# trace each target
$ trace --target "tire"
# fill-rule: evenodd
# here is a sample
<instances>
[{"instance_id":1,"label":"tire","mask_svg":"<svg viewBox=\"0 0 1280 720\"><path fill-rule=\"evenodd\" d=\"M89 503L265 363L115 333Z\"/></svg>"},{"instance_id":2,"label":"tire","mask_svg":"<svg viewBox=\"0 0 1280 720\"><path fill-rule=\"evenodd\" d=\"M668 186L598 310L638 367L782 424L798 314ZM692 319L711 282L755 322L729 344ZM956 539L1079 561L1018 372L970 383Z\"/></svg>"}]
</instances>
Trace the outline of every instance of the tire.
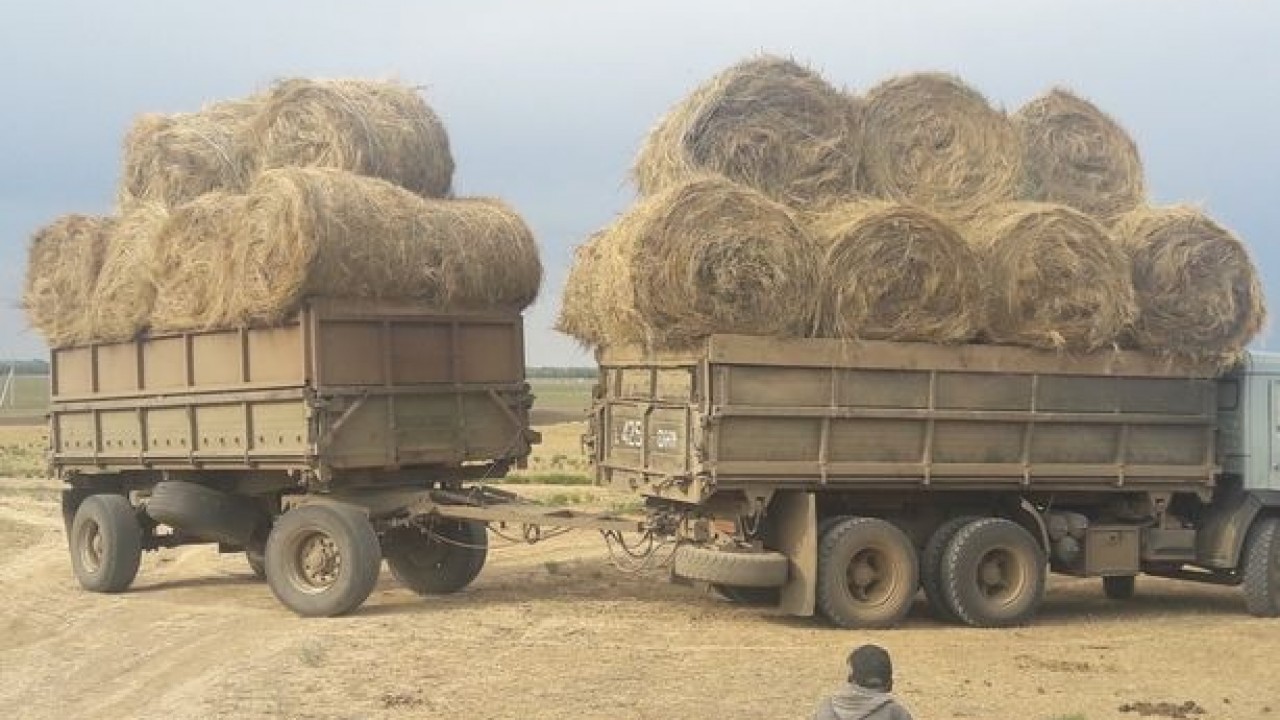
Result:
<instances>
[{"instance_id":1,"label":"tire","mask_svg":"<svg viewBox=\"0 0 1280 720\"><path fill-rule=\"evenodd\" d=\"M909 538L893 524L877 518L853 517L831 526L819 543L816 597L818 610L835 625L846 628L884 628L897 624L908 612L918 588L919 574L917 554Z\"/></svg>"},{"instance_id":2,"label":"tire","mask_svg":"<svg viewBox=\"0 0 1280 720\"><path fill-rule=\"evenodd\" d=\"M776 606L780 603L780 588L739 587L713 583L712 588L719 594L731 602L742 605L759 607Z\"/></svg>"},{"instance_id":3,"label":"tire","mask_svg":"<svg viewBox=\"0 0 1280 720\"><path fill-rule=\"evenodd\" d=\"M922 554L920 564L921 583L928 606L936 618L942 621L955 623L959 620L954 609L947 602L943 588L942 575L943 557L948 545L962 527L979 518L975 516L959 516L948 520L936 529L927 542Z\"/></svg>"},{"instance_id":4,"label":"tire","mask_svg":"<svg viewBox=\"0 0 1280 720\"><path fill-rule=\"evenodd\" d=\"M253 575L259 580L266 580L265 557L265 553L263 549L251 549L245 550L245 559Z\"/></svg>"},{"instance_id":5,"label":"tire","mask_svg":"<svg viewBox=\"0 0 1280 720\"><path fill-rule=\"evenodd\" d=\"M391 572L401 584L420 595L433 595L454 593L466 587L478 576L486 561L488 540L486 526L481 522L444 520L435 523L428 531L411 528L400 528L388 533L384 542L383 553Z\"/></svg>"},{"instance_id":6,"label":"tire","mask_svg":"<svg viewBox=\"0 0 1280 720\"><path fill-rule=\"evenodd\" d=\"M243 546L248 545L254 534L270 520L265 511L253 498L223 492L194 482L166 481L155 485L146 504L147 514L157 522L168 525L189 535L213 542Z\"/></svg>"},{"instance_id":7,"label":"tire","mask_svg":"<svg viewBox=\"0 0 1280 720\"><path fill-rule=\"evenodd\" d=\"M1105 596L1109 599L1119 601L1129 600L1134 597L1136 588L1136 576L1103 576L1102 581Z\"/></svg>"},{"instance_id":8,"label":"tire","mask_svg":"<svg viewBox=\"0 0 1280 720\"><path fill-rule=\"evenodd\" d=\"M1254 522L1247 535L1244 548L1243 567L1243 589L1248 613L1258 617L1280 617L1280 518L1260 518Z\"/></svg>"},{"instance_id":9,"label":"tire","mask_svg":"<svg viewBox=\"0 0 1280 720\"><path fill-rule=\"evenodd\" d=\"M983 518L972 521L961 528L948 545L944 554L941 575L944 597L960 621L973 627L1005 627L1025 624L1035 615L1043 599L1045 583L1045 555L1035 540L1022 526L1002 518Z\"/></svg>"},{"instance_id":10,"label":"tire","mask_svg":"<svg viewBox=\"0 0 1280 720\"><path fill-rule=\"evenodd\" d=\"M750 552L735 552L682 544L675 552L672 571L677 577L737 588L777 588L785 584L789 571L789 560L781 553L772 551Z\"/></svg>"},{"instance_id":11,"label":"tire","mask_svg":"<svg viewBox=\"0 0 1280 720\"><path fill-rule=\"evenodd\" d=\"M130 586L137 574L141 559L142 530L136 510L125 496L111 494L101 494L88 496L79 505L74 515L68 539L73 571L81 586L88 591L107 593L122 592Z\"/></svg>"},{"instance_id":12,"label":"tire","mask_svg":"<svg viewBox=\"0 0 1280 720\"><path fill-rule=\"evenodd\" d=\"M268 538L265 556L265 571L268 584L279 601L297 614L308 617L327 617L345 614L359 607L370 594L377 580L381 564L381 555L377 536L365 515L353 507L318 503L297 507L284 513L275 524Z\"/></svg>"}]
</instances>

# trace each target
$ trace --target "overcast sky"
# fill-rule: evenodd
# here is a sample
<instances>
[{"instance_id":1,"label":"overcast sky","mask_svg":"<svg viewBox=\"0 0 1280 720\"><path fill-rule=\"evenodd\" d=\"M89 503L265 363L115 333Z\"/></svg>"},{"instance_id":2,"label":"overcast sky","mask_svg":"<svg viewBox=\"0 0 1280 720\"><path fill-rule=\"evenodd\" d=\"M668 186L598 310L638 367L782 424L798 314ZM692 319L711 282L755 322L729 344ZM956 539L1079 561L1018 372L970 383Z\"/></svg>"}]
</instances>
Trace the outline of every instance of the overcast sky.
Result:
<instances>
[{"instance_id":1,"label":"overcast sky","mask_svg":"<svg viewBox=\"0 0 1280 720\"><path fill-rule=\"evenodd\" d=\"M118 175L121 138L132 116L145 111L190 111L208 101L242 96L285 76L396 77L419 86L447 124L458 169L454 186L459 193L503 196L524 214L539 238L547 271L543 294L528 318L528 358L533 365L590 364L590 356L551 329L572 247L632 201L625 173L645 131L672 103L714 72L760 50L793 56L821 71L834 83L862 91L890 74L928 69L956 72L1011 111L1049 85L1066 84L1092 99L1130 129L1142 150L1154 200L1199 203L1250 243L1271 297L1280 297L1280 131L1280 4L1263 0L1073 0L810 2L541 0L521 2L295 0L192 2L167 0L5 2L0 21L0 357L39 357L45 350L18 310L27 240L33 230L64 212L109 212Z\"/></svg>"}]
</instances>

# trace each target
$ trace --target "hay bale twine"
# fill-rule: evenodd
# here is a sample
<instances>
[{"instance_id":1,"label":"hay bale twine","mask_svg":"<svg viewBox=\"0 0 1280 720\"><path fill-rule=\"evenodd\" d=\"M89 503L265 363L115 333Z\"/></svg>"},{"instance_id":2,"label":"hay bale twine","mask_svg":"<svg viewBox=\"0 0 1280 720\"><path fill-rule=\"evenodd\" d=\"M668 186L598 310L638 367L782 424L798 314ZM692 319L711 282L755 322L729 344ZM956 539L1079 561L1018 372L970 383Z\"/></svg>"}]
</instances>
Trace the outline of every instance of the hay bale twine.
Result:
<instances>
[{"instance_id":1,"label":"hay bale twine","mask_svg":"<svg viewBox=\"0 0 1280 720\"><path fill-rule=\"evenodd\" d=\"M151 263L151 271L156 283L155 299L150 320L151 327L159 333L213 329L231 323L230 304L237 293L232 272L232 257L243 229L248 199L245 195L212 192L174 210L156 238Z\"/></svg>"},{"instance_id":2,"label":"hay bale twine","mask_svg":"<svg viewBox=\"0 0 1280 720\"><path fill-rule=\"evenodd\" d=\"M776 336L802 336L810 330L816 312L813 290L817 274L813 243L789 209L759 193L718 176L705 176L673 187L638 203L612 227L606 237L602 303L611 307L602 318L606 340L611 344L627 343L637 332L636 323L629 321L633 314L642 318L647 345L657 348L681 348L715 332ZM626 267L626 272L609 272L609 268Z\"/></svg>"},{"instance_id":3,"label":"hay bale twine","mask_svg":"<svg viewBox=\"0 0 1280 720\"><path fill-rule=\"evenodd\" d=\"M954 227L917 206L884 202L853 202L833 208L814 218L810 229L819 246L819 281L815 293L821 304L817 329L820 336L946 343L970 341L983 326L984 287L978 257Z\"/></svg>"},{"instance_id":4,"label":"hay bale twine","mask_svg":"<svg viewBox=\"0 0 1280 720\"><path fill-rule=\"evenodd\" d=\"M129 340L148 329L156 295L153 261L158 239L169 218L169 208L161 203L140 203L131 204L112 229L102 266L87 309L92 336L96 341L111 342Z\"/></svg>"},{"instance_id":5,"label":"hay bale twine","mask_svg":"<svg viewBox=\"0 0 1280 720\"><path fill-rule=\"evenodd\" d=\"M292 313L306 296L410 300L441 309L523 309L536 298L541 279L541 267L532 234L519 216L502 203L490 199L427 200L388 182L332 168L286 168L263 172L254 183L247 202L244 231L236 236L231 315L235 322L272 323Z\"/></svg>"},{"instance_id":6,"label":"hay bale twine","mask_svg":"<svg viewBox=\"0 0 1280 720\"><path fill-rule=\"evenodd\" d=\"M53 348L90 341L92 333L86 310L106 256L111 231L117 222L115 218L70 214L58 219L34 233L30 242L22 303L29 322Z\"/></svg>"},{"instance_id":7,"label":"hay bale twine","mask_svg":"<svg viewBox=\"0 0 1280 720\"><path fill-rule=\"evenodd\" d=\"M136 203L158 203L177 206L212 191L243 192L251 180L255 164L252 145L247 132L251 122L264 105L259 97L213 104L198 112L172 115L146 114L135 119L124 140L123 172L118 200L122 210Z\"/></svg>"},{"instance_id":8,"label":"hay bale twine","mask_svg":"<svg viewBox=\"0 0 1280 720\"><path fill-rule=\"evenodd\" d=\"M1062 205L1022 202L991 207L967 227L967 237L977 250L986 271L988 298L986 336L993 341L1055 350L1090 351L1113 345L1137 314L1128 255L1102 224L1081 212Z\"/></svg>"},{"instance_id":9,"label":"hay bale twine","mask_svg":"<svg viewBox=\"0 0 1280 720\"><path fill-rule=\"evenodd\" d=\"M669 111L649 134L634 163L633 175L642 194L651 195L703 173L718 173L787 204L806 205L843 198L854 193L860 147L857 103L825 81L820 75L790 60L764 55L735 65L710 79Z\"/></svg>"},{"instance_id":10,"label":"hay bale twine","mask_svg":"<svg viewBox=\"0 0 1280 720\"><path fill-rule=\"evenodd\" d=\"M1145 184L1142 164L1136 144L1119 124L1088 101L1064 89L1056 88L1024 105L1012 117L1024 147L1024 195L1026 199L1065 204L1104 220L1132 210L1145 198Z\"/></svg>"},{"instance_id":11,"label":"hay bale twine","mask_svg":"<svg viewBox=\"0 0 1280 720\"><path fill-rule=\"evenodd\" d=\"M324 167L345 169L359 174L385 179L426 197L444 197L450 194L454 165L444 125L415 89L393 82L358 80L325 80L291 79L278 82L269 93L262 111L251 125L258 144L259 160L263 169L287 167Z\"/></svg>"},{"instance_id":12,"label":"hay bale twine","mask_svg":"<svg viewBox=\"0 0 1280 720\"><path fill-rule=\"evenodd\" d=\"M863 109L863 154L861 183L864 190L881 198L913 203L949 218L967 218L986 205L1015 199L1021 174L1021 153L1017 133L1004 113L992 108L981 94L953 76L936 73L921 73L890 79L867 92Z\"/></svg>"},{"instance_id":13,"label":"hay bale twine","mask_svg":"<svg viewBox=\"0 0 1280 720\"><path fill-rule=\"evenodd\" d=\"M1136 345L1145 350L1177 356L1228 363L1234 361L1265 324L1266 314L1262 285L1246 247L1234 234L1197 209L1184 206L1158 208L1144 207L1121 217L1112 229L1132 259L1139 314L1131 332Z\"/></svg>"}]
</instances>

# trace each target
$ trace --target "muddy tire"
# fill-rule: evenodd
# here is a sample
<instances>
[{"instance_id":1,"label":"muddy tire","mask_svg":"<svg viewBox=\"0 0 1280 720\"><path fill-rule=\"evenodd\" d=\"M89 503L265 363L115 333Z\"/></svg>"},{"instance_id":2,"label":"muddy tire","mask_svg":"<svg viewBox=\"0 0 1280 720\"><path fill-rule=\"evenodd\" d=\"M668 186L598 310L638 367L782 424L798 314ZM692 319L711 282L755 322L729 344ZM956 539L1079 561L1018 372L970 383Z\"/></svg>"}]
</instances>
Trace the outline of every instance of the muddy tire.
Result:
<instances>
[{"instance_id":1,"label":"muddy tire","mask_svg":"<svg viewBox=\"0 0 1280 720\"><path fill-rule=\"evenodd\" d=\"M731 602L742 605L760 607L776 606L780 603L781 592L779 588L743 587L713 584L712 589Z\"/></svg>"},{"instance_id":2,"label":"muddy tire","mask_svg":"<svg viewBox=\"0 0 1280 720\"><path fill-rule=\"evenodd\" d=\"M846 628L882 628L896 625L908 612L918 588L919 572L917 554L909 538L893 524L877 518L853 517L831 526L819 542L816 597L818 610L835 625Z\"/></svg>"},{"instance_id":3,"label":"muddy tire","mask_svg":"<svg viewBox=\"0 0 1280 720\"><path fill-rule=\"evenodd\" d=\"M247 545L258 530L270 521L266 512L254 499L247 496L228 493L196 483L181 481L166 481L157 483L145 505L147 514L157 522L170 526L190 536L231 545Z\"/></svg>"},{"instance_id":4,"label":"muddy tire","mask_svg":"<svg viewBox=\"0 0 1280 720\"><path fill-rule=\"evenodd\" d=\"M1136 576L1106 576L1102 578L1102 582L1105 596L1109 599L1119 601L1129 600L1134 597L1136 589Z\"/></svg>"},{"instance_id":5,"label":"muddy tire","mask_svg":"<svg viewBox=\"0 0 1280 720\"><path fill-rule=\"evenodd\" d=\"M1030 533L1012 521L1000 518L982 518L971 522L960 529L948 545L944 554L941 575L946 600L960 621L973 627L1006 627L1024 624L1034 617L1043 599L1045 580L1045 558L1043 552Z\"/></svg>"},{"instance_id":6,"label":"muddy tire","mask_svg":"<svg viewBox=\"0 0 1280 720\"><path fill-rule=\"evenodd\" d=\"M935 617L943 622L957 622L958 618L955 611L947 602L943 588L942 574L943 558L948 545L962 527L977 519L977 516L959 516L944 522L930 537L921 555L920 567L921 583L928 606Z\"/></svg>"},{"instance_id":7,"label":"muddy tire","mask_svg":"<svg viewBox=\"0 0 1280 720\"><path fill-rule=\"evenodd\" d=\"M681 578L737 588L777 588L786 583L790 565L785 555L774 551L752 552L735 552L689 545L683 545L677 548L673 561L672 573Z\"/></svg>"},{"instance_id":8,"label":"muddy tire","mask_svg":"<svg viewBox=\"0 0 1280 720\"><path fill-rule=\"evenodd\" d=\"M1280 518L1260 518L1254 522L1246 538L1243 559L1243 589L1247 609L1250 614L1260 617L1280 617Z\"/></svg>"},{"instance_id":9,"label":"muddy tire","mask_svg":"<svg viewBox=\"0 0 1280 720\"><path fill-rule=\"evenodd\" d=\"M135 509L127 498L121 495L101 494L89 496L79 503L72 522L68 539L74 574L82 587L93 592L113 593L125 591L136 577L141 557L142 529Z\"/></svg>"},{"instance_id":10,"label":"muddy tire","mask_svg":"<svg viewBox=\"0 0 1280 720\"><path fill-rule=\"evenodd\" d=\"M466 587L478 576L486 561L488 540L486 527L482 522L443 520L434 524L429 532L414 528L400 528L388 533L384 541L383 554L392 573L403 586L421 595L433 595L454 593Z\"/></svg>"},{"instance_id":11,"label":"muddy tire","mask_svg":"<svg viewBox=\"0 0 1280 720\"><path fill-rule=\"evenodd\" d=\"M345 614L359 607L370 594L376 582L381 565L380 549L377 536L365 515L357 509L339 505L313 504L294 508L281 516L272 529L266 545L265 570L268 584L280 602L301 616L324 617Z\"/></svg>"}]
</instances>

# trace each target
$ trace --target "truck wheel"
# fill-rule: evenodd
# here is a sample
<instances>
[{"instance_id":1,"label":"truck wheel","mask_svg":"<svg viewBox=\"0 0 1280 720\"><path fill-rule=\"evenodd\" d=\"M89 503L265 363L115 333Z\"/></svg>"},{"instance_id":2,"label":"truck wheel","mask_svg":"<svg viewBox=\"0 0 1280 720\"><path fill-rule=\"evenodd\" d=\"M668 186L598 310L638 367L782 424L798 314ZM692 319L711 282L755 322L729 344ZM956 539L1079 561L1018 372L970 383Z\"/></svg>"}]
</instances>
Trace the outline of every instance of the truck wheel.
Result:
<instances>
[{"instance_id":1,"label":"truck wheel","mask_svg":"<svg viewBox=\"0 0 1280 720\"><path fill-rule=\"evenodd\" d=\"M1135 595L1136 583L1136 576L1103 576L1102 581L1105 596L1109 599L1120 601L1132 599Z\"/></svg>"},{"instance_id":2,"label":"truck wheel","mask_svg":"<svg viewBox=\"0 0 1280 720\"><path fill-rule=\"evenodd\" d=\"M447 594L459 591L472 582L482 569L487 557L487 530L483 522L444 520L434 524L428 532L413 528L400 528L388 533L384 543L384 555L391 572L402 585L421 595Z\"/></svg>"},{"instance_id":3,"label":"truck wheel","mask_svg":"<svg viewBox=\"0 0 1280 720\"><path fill-rule=\"evenodd\" d=\"M141 559L142 529L135 509L125 496L111 494L98 494L84 498L76 510L69 534L69 546L74 574L83 588L90 591L108 593L120 592L128 588L136 576Z\"/></svg>"},{"instance_id":4,"label":"truck wheel","mask_svg":"<svg viewBox=\"0 0 1280 720\"><path fill-rule=\"evenodd\" d=\"M245 552L245 558L248 565L254 576L259 580L263 580L266 578L265 561L265 553L263 549L247 549Z\"/></svg>"},{"instance_id":5,"label":"truck wheel","mask_svg":"<svg viewBox=\"0 0 1280 720\"><path fill-rule=\"evenodd\" d=\"M1248 533L1244 549L1243 587L1248 613L1259 617L1280 617L1280 518L1262 518L1255 522Z\"/></svg>"},{"instance_id":6,"label":"truck wheel","mask_svg":"<svg viewBox=\"0 0 1280 720\"><path fill-rule=\"evenodd\" d=\"M267 541L265 557L266 578L274 594L281 602L299 615L313 617L342 615L359 607L371 592L376 582L381 564L380 550L377 536L365 515L356 509L340 505L313 504L297 507L284 513L274 525Z\"/></svg>"},{"instance_id":7,"label":"truck wheel","mask_svg":"<svg viewBox=\"0 0 1280 720\"><path fill-rule=\"evenodd\" d=\"M789 570L789 562L784 554L772 551L752 552L748 551L738 552L688 545L682 545L677 548L673 560L672 573L682 578L738 588L776 588L785 584Z\"/></svg>"},{"instance_id":8,"label":"truck wheel","mask_svg":"<svg viewBox=\"0 0 1280 720\"><path fill-rule=\"evenodd\" d=\"M918 588L918 562L916 552L909 538L893 524L877 518L853 517L830 527L819 543L816 599L819 610L836 625L847 628L889 627L900 621L908 611Z\"/></svg>"},{"instance_id":9,"label":"truck wheel","mask_svg":"<svg viewBox=\"0 0 1280 720\"><path fill-rule=\"evenodd\" d=\"M253 498L224 492L198 483L182 481L164 481L156 484L145 506L147 514L156 521L198 538L233 545L246 545L257 530L270 521L265 511Z\"/></svg>"},{"instance_id":10,"label":"truck wheel","mask_svg":"<svg viewBox=\"0 0 1280 720\"><path fill-rule=\"evenodd\" d=\"M712 589L729 601L738 604L750 606L777 606L780 601L780 588L743 587L718 584L713 584Z\"/></svg>"},{"instance_id":11,"label":"truck wheel","mask_svg":"<svg viewBox=\"0 0 1280 720\"><path fill-rule=\"evenodd\" d=\"M972 521L960 529L948 545L944 554L941 572L943 590L947 602L962 623L977 627L1005 627L1024 623L1034 616L1043 598L1045 579L1045 558L1043 552L1030 533L1012 521L1000 518L983 518Z\"/></svg>"},{"instance_id":12,"label":"truck wheel","mask_svg":"<svg viewBox=\"0 0 1280 720\"><path fill-rule=\"evenodd\" d=\"M920 566L921 582L927 603L936 618L946 622L956 622L958 618L954 609L949 606L943 591L942 570L944 553L948 545L962 527L979 518L975 516L959 516L946 521L934 531L927 542L921 557Z\"/></svg>"}]
</instances>

